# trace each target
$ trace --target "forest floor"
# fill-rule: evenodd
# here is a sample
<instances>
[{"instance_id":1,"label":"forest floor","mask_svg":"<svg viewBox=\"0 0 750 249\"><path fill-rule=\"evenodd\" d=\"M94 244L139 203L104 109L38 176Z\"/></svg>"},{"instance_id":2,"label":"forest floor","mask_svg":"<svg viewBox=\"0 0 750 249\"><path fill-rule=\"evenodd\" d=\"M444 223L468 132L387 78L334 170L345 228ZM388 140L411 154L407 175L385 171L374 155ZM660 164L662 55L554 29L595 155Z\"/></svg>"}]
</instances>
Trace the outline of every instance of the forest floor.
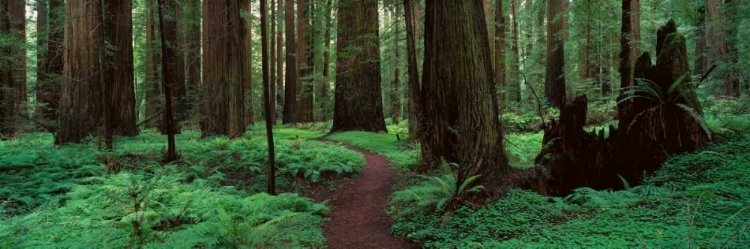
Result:
<instances>
[{"instance_id":1,"label":"forest floor","mask_svg":"<svg viewBox=\"0 0 750 249\"><path fill-rule=\"evenodd\" d=\"M331 210L328 215L330 219L324 226L324 234L326 238L328 248L409 248L408 242L390 234L391 220L384 212L388 205L388 200L393 191L392 187L395 181L394 173L390 168L386 158L349 145L342 144L348 149L362 153L366 160L366 165L363 171L357 178L347 182L340 183L334 191L314 191L311 196L317 201L331 200L328 204Z\"/></svg>"}]
</instances>

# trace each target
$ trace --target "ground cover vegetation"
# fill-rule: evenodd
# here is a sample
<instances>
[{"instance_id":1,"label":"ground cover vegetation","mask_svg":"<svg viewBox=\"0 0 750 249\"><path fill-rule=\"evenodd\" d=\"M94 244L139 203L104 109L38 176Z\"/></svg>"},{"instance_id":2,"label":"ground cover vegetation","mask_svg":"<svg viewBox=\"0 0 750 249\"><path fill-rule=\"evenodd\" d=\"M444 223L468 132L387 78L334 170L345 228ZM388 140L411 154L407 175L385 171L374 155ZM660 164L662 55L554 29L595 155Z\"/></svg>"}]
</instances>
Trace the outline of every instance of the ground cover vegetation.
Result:
<instances>
[{"instance_id":1,"label":"ground cover vegetation","mask_svg":"<svg viewBox=\"0 0 750 249\"><path fill-rule=\"evenodd\" d=\"M750 51L750 4L743 0L109 0L0 0L0 248L333 248L372 247L487 248L746 248L750 243Z\"/></svg>"}]
</instances>

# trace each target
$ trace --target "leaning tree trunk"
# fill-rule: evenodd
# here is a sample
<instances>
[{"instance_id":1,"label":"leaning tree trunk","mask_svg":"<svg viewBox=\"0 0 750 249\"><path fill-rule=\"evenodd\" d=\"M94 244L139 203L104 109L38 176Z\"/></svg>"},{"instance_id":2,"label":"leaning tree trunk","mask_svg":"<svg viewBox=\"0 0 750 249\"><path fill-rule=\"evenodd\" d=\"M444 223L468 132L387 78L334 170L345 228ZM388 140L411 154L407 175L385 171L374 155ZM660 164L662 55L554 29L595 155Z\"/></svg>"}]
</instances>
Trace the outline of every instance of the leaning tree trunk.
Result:
<instances>
[{"instance_id":1,"label":"leaning tree trunk","mask_svg":"<svg viewBox=\"0 0 750 249\"><path fill-rule=\"evenodd\" d=\"M331 132L358 130L376 132L387 132L384 120L381 84L378 15L378 2L373 0L339 0L338 11L338 27L337 50L336 79L333 126Z\"/></svg>"},{"instance_id":2,"label":"leaning tree trunk","mask_svg":"<svg viewBox=\"0 0 750 249\"><path fill-rule=\"evenodd\" d=\"M105 96L107 96L104 101L108 101L107 106L108 121L114 134L118 135L131 136L138 135L138 130L136 126L135 97L133 67L133 45L132 36L133 32L132 19L132 4L130 0L114 0L105 2L104 29L106 39L111 42L111 47L108 46L103 67L105 75L105 84L107 84Z\"/></svg>"},{"instance_id":3,"label":"leaning tree trunk","mask_svg":"<svg viewBox=\"0 0 750 249\"><path fill-rule=\"evenodd\" d=\"M508 165L503 146L503 134L498 117L496 97L494 90L490 46L487 37L487 26L482 14L482 2L478 0L467 1L435 0L427 3L424 80L425 117L428 121L425 132L432 136L423 136L423 144L427 145L427 153L422 155L437 164L441 158L459 165L457 184L461 184L471 176L480 176L478 181L471 183L484 185L487 194L494 197L501 193L504 187Z\"/></svg>"},{"instance_id":4,"label":"leaning tree trunk","mask_svg":"<svg viewBox=\"0 0 750 249\"><path fill-rule=\"evenodd\" d=\"M66 1L66 14L79 18L66 18L65 24L64 53L64 78L62 88L62 95L60 104L59 123L56 143L60 144L81 142L96 130L102 119L101 66L100 62L103 42L101 26L102 22L101 1L97 0L82 0L78 1Z\"/></svg>"}]
</instances>

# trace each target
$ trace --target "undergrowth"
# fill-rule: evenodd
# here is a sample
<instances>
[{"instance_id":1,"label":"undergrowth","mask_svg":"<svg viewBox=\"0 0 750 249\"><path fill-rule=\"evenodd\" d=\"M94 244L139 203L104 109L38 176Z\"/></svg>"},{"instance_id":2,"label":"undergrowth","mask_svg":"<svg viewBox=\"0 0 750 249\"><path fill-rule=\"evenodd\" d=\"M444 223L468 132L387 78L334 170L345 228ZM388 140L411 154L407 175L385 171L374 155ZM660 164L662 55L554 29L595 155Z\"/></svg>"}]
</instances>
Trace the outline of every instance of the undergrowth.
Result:
<instances>
[{"instance_id":1,"label":"undergrowth","mask_svg":"<svg viewBox=\"0 0 750 249\"><path fill-rule=\"evenodd\" d=\"M198 131L185 131L177 137L177 148L181 157L178 162L165 166L159 163L165 150L166 137L153 131L145 131L137 137L116 139L114 150L99 150L95 139L87 143L57 147L53 145L51 136L44 134L26 134L0 143L0 248L57 247L64 248L151 247L186 248L199 247L320 247L324 244L321 228L325 207L293 194L270 196L260 193L265 189L267 165L266 133L255 129L234 140L221 137L200 138ZM280 128L276 130L277 186L282 192L298 189L299 185L322 184L360 172L366 162L361 154L338 146L307 139L322 136L321 132ZM115 172L107 172L107 162L123 165Z\"/></svg>"},{"instance_id":2,"label":"undergrowth","mask_svg":"<svg viewBox=\"0 0 750 249\"><path fill-rule=\"evenodd\" d=\"M397 218L392 228L394 233L419 243L428 248L674 248L741 248L750 244L750 152L750 135L711 146L705 150L673 157L656 173L647 177L645 184L620 191L603 190L599 191L582 187L566 198L545 197L528 191L512 190L502 199L490 202L481 207L460 207L454 213L443 214L435 213L433 208L409 209L429 201L424 198L434 198L429 193L421 190L441 188L437 181L418 181L413 187L394 194L390 208Z\"/></svg>"}]
</instances>

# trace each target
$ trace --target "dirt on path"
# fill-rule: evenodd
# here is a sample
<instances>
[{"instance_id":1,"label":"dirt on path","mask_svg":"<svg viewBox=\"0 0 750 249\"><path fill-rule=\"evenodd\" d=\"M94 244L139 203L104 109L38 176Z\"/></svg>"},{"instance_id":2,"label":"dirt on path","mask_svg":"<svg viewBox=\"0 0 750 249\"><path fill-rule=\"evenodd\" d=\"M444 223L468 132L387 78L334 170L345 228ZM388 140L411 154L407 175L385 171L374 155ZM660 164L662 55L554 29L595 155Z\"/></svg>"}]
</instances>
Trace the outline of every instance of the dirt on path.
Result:
<instances>
[{"instance_id":1,"label":"dirt on path","mask_svg":"<svg viewBox=\"0 0 750 249\"><path fill-rule=\"evenodd\" d=\"M331 209L329 214L330 220L324 224L324 234L327 240L327 246L332 249L341 248L354 248L358 249L371 248L408 248L413 247L403 239L390 234L391 219L383 212L386 208L395 178L385 158L347 145L341 145L351 150L364 154L367 164L365 169L356 179L342 184L334 192L322 191L313 194L313 198L319 201L330 200L329 205Z\"/></svg>"}]
</instances>

